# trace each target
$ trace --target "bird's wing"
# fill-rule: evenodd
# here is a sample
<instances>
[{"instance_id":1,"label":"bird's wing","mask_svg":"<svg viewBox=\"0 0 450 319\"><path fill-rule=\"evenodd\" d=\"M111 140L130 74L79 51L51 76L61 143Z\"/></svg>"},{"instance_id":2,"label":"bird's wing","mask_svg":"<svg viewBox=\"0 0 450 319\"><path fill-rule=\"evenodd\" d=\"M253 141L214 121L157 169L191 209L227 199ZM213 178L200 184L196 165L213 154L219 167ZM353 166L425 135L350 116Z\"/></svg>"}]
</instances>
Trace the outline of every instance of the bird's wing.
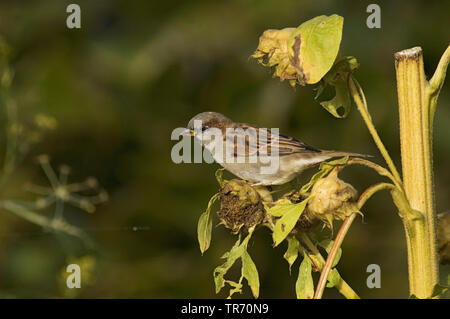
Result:
<instances>
[{"instance_id":1,"label":"bird's wing","mask_svg":"<svg viewBox=\"0 0 450 319\"><path fill-rule=\"evenodd\" d=\"M234 157L265 156L273 154L273 152L278 152L279 156L283 156L293 154L295 153L314 152L320 153L321 151L310 146L295 138L280 134L276 135L271 132L271 130L262 128L247 124L239 124L233 133L226 133L226 143L230 143L228 147L232 147L232 152ZM237 131L242 128L242 131Z\"/></svg>"},{"instance_id":2,"label":"bird's wing","mask_svg":"<svg viewBox=\"0 0 450 319\"><path fill-rule=\"evenodd\" d=\"M279 140L278 144L279 152L280 155L287 155L295 153L305 153L305 152L309 153L313 152L314 153L318 153L322 152L318 149L312 147L295 138L288 136L280 134L279 135Z\"/></svg>"}]
</instances>

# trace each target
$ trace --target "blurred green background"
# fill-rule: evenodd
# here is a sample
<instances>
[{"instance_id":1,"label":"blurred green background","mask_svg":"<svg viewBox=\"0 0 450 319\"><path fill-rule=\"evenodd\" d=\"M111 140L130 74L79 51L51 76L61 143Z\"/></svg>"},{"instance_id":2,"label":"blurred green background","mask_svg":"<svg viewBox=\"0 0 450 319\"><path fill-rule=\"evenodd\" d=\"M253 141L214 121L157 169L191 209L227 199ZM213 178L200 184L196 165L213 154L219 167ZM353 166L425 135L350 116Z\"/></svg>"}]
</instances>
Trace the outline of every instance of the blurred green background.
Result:
<instances>
[{"instance_id":1,"label":"blurred green background","mask_svg":"<svg viewBox=\"0 0 450 319\"><path fill-rule=\"evenodd\" d=\"M217 189L214 173L218 164L173 164L169 153L175 142L170 140L172 129L184 126L193 115L209 110L223 113L237 121L257 124L264 127L280 127L283 133L295 136L318 148L344 150L377 155L373 161L383 163L356 109L344 120L335 119L316 102L312 87L293 89L271 77L270 71L249 58L258 44L258 36L268 28L294 27L317 15L337 13L345 18L341 54L356 56L361 65L356 75L365 92L375 125L396 163L400 167L398 117L393 53L417 45L423 46L427 76L431 75L450 38L448 23L449 1L377 1L381 8L381 29L368 29L366 7L373 1L295 1L291 0L177 1L76 1L82 8L82 29L66 28L66 6L74 1L2 1L0 5L0 34L12 49L10 63L16 74L10 91L17 104L19 120L25 123L40 113L53 117L58 125L33 146L1 188L1 199L35 199L22 186L28 182L43 184L48 183L34 157L48 153L55 168L64 163L72 168L70 182L94 175L109 194L109 201L100 205L93 215L68 206L63 213L70 223L83 229L98 245L92 250L78 239L51 233L4 210L0 210L0 297L32 297L203 298L226 297L225 291L215 296L212 270L221 263L220 256L232 246L236 238L223 227L214 228L211 248L202 257L198 248L196 228L198 218ZM387 193L380 193L366 204L364 219L354 223L343 245L344 252L339 267L342 276L364 298L403 298L408 296L406 252L402 225ZM298 264L294 266L291 276L284 258L285 245L272 249L270 233L262 228L253 238L249 250L259 270L262 298L294 298ZM437 211L450 209L450 106L449 83L441 92L435 123L434 156ZM64 288L65 266L74 260L85 265L90 278L75 292ZM361 191L381 179L364 167L352 167L343 172L343 177ZM373 263L381 266L381 289L367 289L366 266ZM325 298L341 298L335 289L326 289ZM313 172L313 168L301 177L305 182ZM51 218L52 209L40 213ZM251 297L248 288L241 297ZM6 146L2 135L1 153Z\"/></svg>"}]
</instances>

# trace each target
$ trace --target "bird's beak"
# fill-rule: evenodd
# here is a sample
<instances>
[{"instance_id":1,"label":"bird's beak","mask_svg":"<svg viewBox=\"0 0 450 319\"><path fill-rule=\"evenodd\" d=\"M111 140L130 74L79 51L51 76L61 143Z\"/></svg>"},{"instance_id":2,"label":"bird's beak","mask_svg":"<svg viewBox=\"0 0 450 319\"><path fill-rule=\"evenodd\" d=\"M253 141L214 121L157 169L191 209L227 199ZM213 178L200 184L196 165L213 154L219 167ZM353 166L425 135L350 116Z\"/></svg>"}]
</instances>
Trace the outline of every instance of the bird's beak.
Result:
<instances>
[{"instance_id":1,"label":"bird's beak","mask_svg":"<svg viewBox=\"0 0 450 319\"><path fill-rule=\"evenodd\" d=\"M187 128L183 131L182 131L181 135L186 136L195 136L195 132L194 131Z\"/></svg>"}]
</instances>

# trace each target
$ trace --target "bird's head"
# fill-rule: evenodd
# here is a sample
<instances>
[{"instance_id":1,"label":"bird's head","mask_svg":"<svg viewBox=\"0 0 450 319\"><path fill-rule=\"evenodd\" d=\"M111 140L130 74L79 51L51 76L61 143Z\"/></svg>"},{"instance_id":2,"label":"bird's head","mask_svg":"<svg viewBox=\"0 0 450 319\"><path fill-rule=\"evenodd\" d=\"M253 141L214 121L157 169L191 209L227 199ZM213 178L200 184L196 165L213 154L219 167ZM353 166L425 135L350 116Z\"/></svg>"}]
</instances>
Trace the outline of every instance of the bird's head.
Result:
<instances>
[{"instance_id":1,"label":"bird's head","mask_svg":"<svg viewBox=\"0 0 450 319\"><path fill-rule=\"evenodd\" d=\"M196 115L189 121L186 129L183 135L198 136L202 135L199 133L202 133L209 129L218 129L224 132L227 127L232 127L233 121L222 114L215 112L203 112Z\"/></svg>"}]
</instances>

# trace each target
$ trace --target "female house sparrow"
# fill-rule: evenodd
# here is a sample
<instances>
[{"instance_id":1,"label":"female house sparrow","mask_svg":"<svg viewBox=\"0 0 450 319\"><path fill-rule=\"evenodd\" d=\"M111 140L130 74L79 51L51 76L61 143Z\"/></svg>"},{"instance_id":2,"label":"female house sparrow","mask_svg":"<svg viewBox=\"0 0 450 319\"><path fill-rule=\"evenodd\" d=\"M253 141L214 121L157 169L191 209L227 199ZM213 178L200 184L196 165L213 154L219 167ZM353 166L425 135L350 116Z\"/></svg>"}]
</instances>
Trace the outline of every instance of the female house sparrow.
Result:
<instances>
[{"instance_id":1,"label":"female house sparrow","mask_svg":"<svg viewBox=\"0 0 450 319\"><path fill-rule=\"evenodd\" d=\"M213 112L203 112L193 117L189 122L184 134L194 136L212 155L215 161L232 173L242 179L253 182L253 185L279 185L289 182L307 168L334 157L346 156L357 157L367 157L367 155L347 152L320 150L309 146L295 138L279 134L275 128L270 130L243 123L237 123L219 113ZM277 163L275 169L268 169L267 164L273 161Z\"/></svg>"}]
</instances>

